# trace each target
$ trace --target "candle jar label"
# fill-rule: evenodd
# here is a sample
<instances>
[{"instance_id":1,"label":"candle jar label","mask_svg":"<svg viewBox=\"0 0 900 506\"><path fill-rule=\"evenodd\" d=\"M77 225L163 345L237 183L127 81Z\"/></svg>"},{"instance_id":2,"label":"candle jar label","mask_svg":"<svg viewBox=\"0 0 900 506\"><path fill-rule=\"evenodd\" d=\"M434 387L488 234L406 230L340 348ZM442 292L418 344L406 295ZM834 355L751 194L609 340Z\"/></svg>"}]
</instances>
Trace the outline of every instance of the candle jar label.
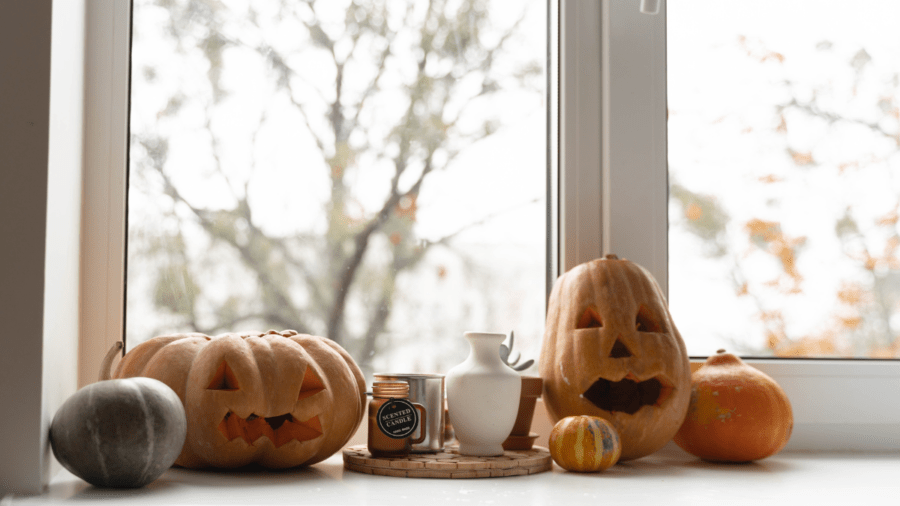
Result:
<instances>
[{"instance_id":1,"label":"candle jar label","mask_svg":"<svg viewBox=\"0 0 900 506\"><path fill-rule=\"evenodd\" d=\"M409 401L405 399L391 399L378 408L376 416L376 422L380 431L387 436L394 439L399 439L406 438L416 430L419 420L419 415L415 406Z\"/></svg>"}]
</instances>

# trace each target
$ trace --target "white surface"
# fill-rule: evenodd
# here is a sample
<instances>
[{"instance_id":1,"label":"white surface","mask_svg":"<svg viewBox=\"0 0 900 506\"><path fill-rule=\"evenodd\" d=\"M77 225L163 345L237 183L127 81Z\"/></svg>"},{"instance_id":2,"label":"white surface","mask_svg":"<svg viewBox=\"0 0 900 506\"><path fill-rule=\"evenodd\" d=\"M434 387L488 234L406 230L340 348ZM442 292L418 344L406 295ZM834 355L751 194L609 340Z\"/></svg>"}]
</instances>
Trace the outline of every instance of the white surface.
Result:
<instances>
[{"instance_id":1,"label":"white surface","mask_svg":"<svg viewBox=\"0 0 900 506\"><path fill-rule=\"evenodd\" d=\"M40 0L28 2L0 2L0 169L0 235L4 240L0 253L0 312L2 316L4 352L0 358L0 400L5 416L0 421L0 495L9 490L40 491L51 477L47 433L51 416L66 397L75 391L75 358L79 308L78 300L81 190L82 42L84 37L83 0L52 1Z\"/></svg>"},{"instance_id":2,"label":"white surface","mask_svg":"<svg viewBox=\"0 0 900 506\"><path fill-rule=\"evenodd\" d=\"M146 488L135 490L114 490L94 488L65 472L58 476L44 496L28 498L6 498L1 505L42 504L76 501L82 504L128 505L151 504L388 504L392 506L432 504L513 504L518 505L627 504L790 504L799 505L852 504L864 499L866 504L899 504L900 484L896 478L900 467L900 453L866 454L843 454L783 453L757 463L737 465L717 465L700 461L671 446L651 456L616 466L599 474L579 474L566 472L554 464L553 471L531 476L458 480L396 478L366 475L344 470L340 454L310 468L281 472L206 472L172 469Z\"/></svg>"},{"instance_id":3,"label":"white surface","mask_svg":"<svg viewBox=\"0 0 900 506\"><path fill-rule=\"evenodd\" d=\"M0 312L3 322L4 350L0 358L0 403L5 413L16 413L0 420L0 447L19 456L15 461L0 458L0 490L39 491L46 461L40 450L44 438L42 431L42 380L45 267L47 216L49 113L48 99L50 92L51 4L47 1L29 2L0 2L0 136L0 230L3 241L0 251Z\"/></svg>"}]
</instances>

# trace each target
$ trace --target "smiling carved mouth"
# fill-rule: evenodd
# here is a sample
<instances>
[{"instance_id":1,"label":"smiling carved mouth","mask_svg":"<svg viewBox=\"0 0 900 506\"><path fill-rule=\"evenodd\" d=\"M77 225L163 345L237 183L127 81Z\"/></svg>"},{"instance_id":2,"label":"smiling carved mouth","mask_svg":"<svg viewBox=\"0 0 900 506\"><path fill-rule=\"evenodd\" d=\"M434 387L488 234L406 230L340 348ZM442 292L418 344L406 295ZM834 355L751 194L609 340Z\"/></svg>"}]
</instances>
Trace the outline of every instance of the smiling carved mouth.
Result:
<instances>
[{"instance_id":1,"label":"smiling carved mouth","mask_svg":"<svg viewBox=\"0 0 900 506\"><path fill-rule=\"evenodd\" d=\"M267 437L277 448L293 440L306 441L314 439L322 435L322 428L318 415L302 422L294 418L290 413L273 417L262 417L252 414L245 419L229 411L219 425L218 430L230 441L237 438L243 438L250 446L261 437Z\"/></svg>"},{"instance_id":2,"label":"smiling carved mouth","mask_svg":"<svg viewBox=\"0 0 900 506\"><path fill-rule=\"evenodd\" d=\"M611 381L600 377L584 392L583 397L602 410L610 412L623 412L629 414L635 414L643 405L660 406L671 395L673 388L667 381L657 376L640 382L631 372L619 381Z\"/></svg>"}]
</instances>

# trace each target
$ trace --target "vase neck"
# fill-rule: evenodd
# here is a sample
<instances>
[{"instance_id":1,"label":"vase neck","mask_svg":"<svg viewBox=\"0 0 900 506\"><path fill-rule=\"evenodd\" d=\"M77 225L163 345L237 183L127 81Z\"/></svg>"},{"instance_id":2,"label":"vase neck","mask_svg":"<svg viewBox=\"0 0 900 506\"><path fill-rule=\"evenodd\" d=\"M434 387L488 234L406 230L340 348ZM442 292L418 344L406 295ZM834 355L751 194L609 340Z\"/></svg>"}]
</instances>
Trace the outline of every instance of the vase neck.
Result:
<instances>
[{"instance_id":1,"label":"vase neck","mask_svg":"<svg viewBox=\"0 0 900 506\"><path fill-rule=\"evenodd\" d=\"M499 334L467 333L465 337L468 341L470 345L470 357L475 361L481 363L492 364L497 363L502 364L499 354L500 345L505 338L505 334Z\"/></svg>"}]
</instances>

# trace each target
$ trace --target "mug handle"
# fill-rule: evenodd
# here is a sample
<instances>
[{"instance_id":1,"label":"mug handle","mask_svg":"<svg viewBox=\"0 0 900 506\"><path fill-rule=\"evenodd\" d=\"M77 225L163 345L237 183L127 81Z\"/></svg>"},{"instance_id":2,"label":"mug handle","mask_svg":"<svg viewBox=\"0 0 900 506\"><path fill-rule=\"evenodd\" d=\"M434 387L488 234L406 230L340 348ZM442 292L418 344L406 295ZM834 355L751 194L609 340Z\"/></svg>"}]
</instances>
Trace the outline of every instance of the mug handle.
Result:
<instances>
[{"instance_id":1,"label":"mug handle","mask_svg":"<svg viewBox=\"0 0 900 506\"><path fill-rule=\"evenodd\" d=\"M426 420L427 422L425 406L413 403L413 405L421 414L419 422L420 428L420 436L415 440L410 440L410 444L420 444L425 440L426 436Z\"/></svg>"}]
</instances>

